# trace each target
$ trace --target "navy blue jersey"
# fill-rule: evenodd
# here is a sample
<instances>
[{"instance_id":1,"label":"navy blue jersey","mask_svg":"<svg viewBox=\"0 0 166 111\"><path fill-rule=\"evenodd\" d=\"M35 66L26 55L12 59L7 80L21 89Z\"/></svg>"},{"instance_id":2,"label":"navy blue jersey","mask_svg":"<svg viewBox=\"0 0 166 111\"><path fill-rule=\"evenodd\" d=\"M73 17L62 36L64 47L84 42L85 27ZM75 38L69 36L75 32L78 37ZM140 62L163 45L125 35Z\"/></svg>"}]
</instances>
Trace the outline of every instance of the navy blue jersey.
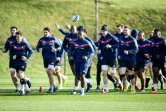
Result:
<instances>
[{"instance_id":1,"label":"navy blue jersey","mask_svg":"<svg viewBox=\"0 0 166 111\"><path fill-rule=\"evenodd\" d=\"M135 39L130 35L126 38L123 36L120 40L120 45L118 51L118 56L120 56L120 60L124 60L130 62L136 62L136 54L138 51L138 46L136 40L137 39ZM128 55L127 56L124 52L124 50L128 51Z\"/></svg>"},{"instance_id":2,"label":"navy blue jersey","mask_svg":"<svg viewBox=\"0 0 166 111\"><path fill-rule=\"evenodd\" d=\"M152 55L152 62L163 62L165 59L165 55L166 49L165 51L166 47L166 40L164 38L160 37L158 38L153 38L151 42L152 42L152 53L151 51ZM160 57L158 60L156 57L158 54Z\"/></svg>"},{"instance_id":3,"label":"navy blue jersey","mask_svg":"<svg viewBox=\"0 0 166 111\"><path fill-rule=\"evenodd\" d=\"M42 48L42 53L43 59L56 59L57 55L57 50L56 52L52 52L52 48L54 48L58 50L60 50L61 46L60 48L60 44L58 40L56 40L58 39L52 36L48 36L50 37L44 37L40 38L40 41L39 39L38 43L36 47L36 49L39 53L39 49Z\"/></svg>"},{"instance_id":4,"label":"navy blue jersey","mask_svg":"<svg viewBox=\"0 0 166 111\"><path fill-rule=\"evenodd\" d=\"M7 53L8 50L11 51L9 50L12 43L16 42L16 36L10 36L6 41L4 48L5 48ZM25 38L23 36L23 42L27 42Z\"/></svg>"},{"instance_id":5,"label":"navy blue jersey","mask_svg":"<svg viewBox=\"0 0 166 111\"><path fill-rule=\"evenodd\" d=\"M94 51L92 46L91 43L84 38L82 39L77 39L74 41L73 42L70 47L69 50L69 57L73 57L74 58L74 62L77 63L82 63L86 62L90 63L92 55L93 55ZM89 59L87 60L85 60L81 57L85 56Z\"/></svg>"},{"instance_id":6,"label":"navy blue jersey","mask_svg":"<svg viewBox=\"0 0 166 111\"><path fill-rule=\"evenodd\" d=\"M87 37L85 37L86 40L90 42L93 48L95 54L96 50L97 52L96 44L95 46L94 41Z\"/></svg>"},{"instance_id":7,"label":"navy blue jersey","mask_svg":"<svg viewBox=\"0 0 166 111\"><path fill-rule=\"evenodd\" d=\"M106 37L101 36L100 40L99 38L99 45L98 50L101 50L101 54L104 60L105 59L116 58L117 56L117 50L119 46L119 40L114 36L109 33L106 35ZM108 44L111 45L111 48L106 48L107 43Z\"/></svg>"},{"instance_id":8,"label":"navy blue jersey","mask_svg":"<svg viewBox=\"0 0 166 111\"><path fill-rule=\"evenodd\" d=\"M149 59L151 58L147 59L149 58L145 58L144 54L148 54L149 56L150 57L151 57L151 42L145 39L143 40L137 40L137 42L139 50L136 55L136 62L139 63L137 62L144 63L150 63L151 60Z\"/></svg>"},{"instance_id":9,"label":"navy blue jersey","mask_svg":"<svg viewBox=\"0 0 166 111\"><path fill-rule=\"evenodd\" d=\"M59 29L59 30L63 35L67 35L71 33L69 32L68 32L62 29Z\"/></svg>"},{"instance_id":10,"label":"navy blue jersey","mask_svg":"<svg viewBox=\"0 0 166 111\"><path fill-rule=\"evenodd\" d=\"M33 52L33 51L30 45L26 42L21 41L23 42L19 43L15 42L11 44L10 51L10 59L13 59L13 56L16 55L16 59L14 60L14 64L17 65L22 65L27 63L27 61L31 56L32 56ZM23 55L24 56L28 59L26 60L26 61L24 61L21 59Z\"/></svg>"},{"instance_id":11,"label":"navy blue jersey","mask_svg":"<svg viewBox=\"0 0 166 111\"><path fill-rule=\"evenodd\" d=\"M113 34L113 35L118 38L118 40L123 36L125 35L122 33L120 34L117 33Z\"/></svg>"}]
</instances>

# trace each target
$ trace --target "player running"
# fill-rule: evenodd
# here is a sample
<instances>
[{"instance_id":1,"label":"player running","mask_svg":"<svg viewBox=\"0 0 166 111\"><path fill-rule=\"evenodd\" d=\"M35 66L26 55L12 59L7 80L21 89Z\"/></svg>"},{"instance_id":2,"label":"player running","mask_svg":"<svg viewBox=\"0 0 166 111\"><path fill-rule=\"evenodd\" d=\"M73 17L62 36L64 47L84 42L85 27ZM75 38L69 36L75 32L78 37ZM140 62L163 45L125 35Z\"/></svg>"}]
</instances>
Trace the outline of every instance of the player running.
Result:
<instances>
[{"instance_id":1,"label":"player running","mask_svg":"<svg viewBox=\"0 0 166 111\"><path fill-rule=\"evenodd\" d=\"M152 55L153 71L153 75L154 73L153 80L153 88L154 88L151 92L151 94L157 94L158 92L157 93L158 78L159 71L161 70L163 75L165 76L165 66L166 68L165 63L165 53L166 43L165 39L161 37L161 31L159 29L155 29L154 32L154 36L153 36L154 38L152 40Z\"/></svg>"},{"instance_id":2,"label":"player running","mask_svg":"<svg viewBox=\"0 0 166 111\"><path fill-rule=\"evenodd\" d=\"M121 90L123 89L121 81L119 77L116 73L116 64L117 50L119 46L119 40L114 36L109 33L108 32L108 27L107 25L103 25L101 29L101 35L102 35L100 39L99 40L99 45L98 49L100 55L101 53L101 57L102 63L100 64L102 64L101 68L103 73L103 77L104 87L102 91L104 92L102 93L109 92L108 83L108 79L107 75L108 69L110 66L110 70L111 76L117 80L120 87L120 91Z\"/></svg>"},{"instance_id":3,"label":"player running","mask_svg":"<svg viewBox=\"0 0 166 111\"><path fill-rule=\"evenodd\" d=\"M49 27L46 27L43 29L44 33L44 37L40 38L40 40L39 40L36 48L38 52L42 52L44 67L47 73L49 79L50 85L50 87L48 91L47 92L47 93L51 93L56 92L57 88L56 84L55 83L53 75L55 68L54 68L56 64L57 52L57 50L60 50L60 44L57 39L57 37L56 39L53 35L52 37L50 30L51 31Z\"/></svg>"},{"instance_id":4,"label":"player running","mask_svg":"<svg viewBox=\"0 0 166 111\"><path fill-rule=\"evenodd\" d=\"M10 48L12 43L16 42L16 33L18 30L19 29L15 26L12 26L11 29L10 27L11 35L6 41L4 48L2 50L3 53L5 53L9 51L9 56L10 54ZM19 92L20 90L18 83L16 72L16 69L14 67L14 60L13 59L9 59L9 65L11 76L13 83L14 84L16 88L15 92ZM25 77L26 81L27 79L27 83L30 89L31 86L31 83L29 78ZM22 40L23 38L23 42L27 42L25 38L23 36Z\"/></svg>"},{"instance_id":5,"label":"player running","mask_svg":"<svg viewBox=\"0 0 166 111\"><path fill-rule=\"evenodd\" d=\"M19 78L20 78L20 82L21 86L20 95L23 96L24 94L24 85L26 89L26 95L28 95L30 91L29 87L27 83L26 76L25 78L24 72L25 72L28 60L32 55L33 53L33 51L31 47L28 43L23 41L22 32L18 31L17 33L16 31L16 42L12 43L10 49L10 59L13 60L13 64L14 68L15 69L17 73Z\"/></svg>"},{"instance_id":6,"label":"player running","mask_svg":"<svg viewBox=\"0 0 166 111\"><path fill-rule=\"evenodd\" d=\"M136 41L130 34L130 28L127 26L125 26L124 29L124 36L121 37L120 44L118 51L119 66L120 66L119 70L120 76L124 82L125 83L124 87L124 91L127 91L129 86L126 75L126 70L128 70L128 74L129 74L128 76L131 81L132 86L131 88L131 92L134 93L135 93L135 84L134 71L136 59L136 54L138 50L138 46Z\"/></svg>"},{"instance_id":7,"label":"player running","mask_svg":"<svg viewBox=\"0 0 166 111\"><path fill-rule=\"evenodd\" d=\"M139 50L136 55L136 63L135 72L140 79L141 81L141 90L139 91L144 92L145 92L145 84L146 80L145 77L145 73L147 69L150 62L151 62L150 57L151 59L151 42L145 39L145 35L144 32L140 31L138 35L138 39L137 42Z\"/></svg>"}]
</instances>

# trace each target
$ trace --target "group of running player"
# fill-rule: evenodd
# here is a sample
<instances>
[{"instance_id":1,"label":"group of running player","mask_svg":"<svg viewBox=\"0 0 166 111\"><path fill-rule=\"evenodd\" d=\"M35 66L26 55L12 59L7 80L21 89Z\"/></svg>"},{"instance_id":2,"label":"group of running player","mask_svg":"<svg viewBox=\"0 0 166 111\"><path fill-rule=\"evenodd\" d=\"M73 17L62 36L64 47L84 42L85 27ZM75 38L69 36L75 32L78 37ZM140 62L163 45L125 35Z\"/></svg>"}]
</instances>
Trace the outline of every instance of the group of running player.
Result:
<instances>
[{"instance_id":1,"label":"group of running player","mask_svg":"<svg viewBox=\"0 0 166 111\"><path fill-rule=\"evenodd\" d=\"M135 29L131 31L130 27L126 26L122 24L117 25L116 34L111 34L108 30L108 26L104 24L101 28L100 39L95 42L88 37L86 28L82 25L77 27L75 26L66 25L70 32L68 32L60 28L58 24L55 24L56 28L63 34L65 35L63 42L58 38L52 35L50 28L46 27L43 29L44 35L38 42L36 48L37 51L42 53L44 67L48 76L50 86L47 93L51 93L56 92L58 88L54 80L54 74L58 77L59 84L59 88L62 89L62 79L64 84L66 79L68 79L68 77L61 74L60 71L62 60L63 52L66 51L68 56L68 60L73 74L75 78L74 89L70 94L76 94L80 81L81 83L81 88L80 95L84 95L85 89L86 88L86 92L90 92L90 88L92 88L90 72L92 63L92 59L95 53L97 53L98 62L97 63L97 72L96 77L97 85L96 90L101 90L102 93L106 93L109 92L108 79L112 81L115 89L119 89L124 92L128 91L130 85L131 87L131 92L134 93L138 90L141 92L145 92L145 88L147 88L149 84L150 78L145 78L145 73L148 67L150 68L150 74L153 81L152 91L149 93L156 94L157 90L158 80L159 80L161 84L161 89L165 88L164 87L164 81L166 84L166 72L165 74L166 66L165 62L166 60L166 43L165 39L161 37L161 32L158 28L150 32L150 38L147 40L143 31L139 31ZM22 32L18 31L16 26L11 27L11 36L7 40L5 46L2 50L4 53L10 50L9 57L10 55L10 60L9 65L13 82L16 88L16 92L20 91L20 95L29 94L31 85L29 78L24 75L28 59L33 53L32 48L26 40L22 35ZM101 78L100 73L103 72L103 79L104 87L100 89L100 84ZM141 84L141 89L137 85L137 78L140 78ZM17 81L17 77L20 78L21 89L20 90ZM118 61L118 73L116 73L116 61ZM26 89L26 93L24 93L24 86Z\"/></svg>"}]
</instances>

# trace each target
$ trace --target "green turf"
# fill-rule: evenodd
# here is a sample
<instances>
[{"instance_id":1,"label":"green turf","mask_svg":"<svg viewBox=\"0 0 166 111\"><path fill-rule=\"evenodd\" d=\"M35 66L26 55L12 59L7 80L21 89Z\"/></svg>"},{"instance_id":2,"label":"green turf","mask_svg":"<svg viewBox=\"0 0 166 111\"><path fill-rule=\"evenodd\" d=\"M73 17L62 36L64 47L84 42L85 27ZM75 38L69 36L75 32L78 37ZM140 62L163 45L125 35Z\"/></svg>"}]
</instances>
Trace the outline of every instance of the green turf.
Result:
<instances>
[{"instance_id":1,"label":"green turf","mask_svg":"<svg viewBox=\"0 0 166 111\"><path fill-rule=\"evenodd\" d=\"M166 107L165 103L166 101L166 90L159 90L159 94L150 94L150 86L148 89L147 88L145 93L142 93L138 92L135 94L131 94L130 91L126 92L126 93L118 91L113 90L113 86L111 82L109 84L110 88L111 88L109 93L105 94L101 94L100 92L95 90L96 85L95 81L95 77L93 74L92 78L93 86L91 93L86 93L84 97L79 95L79 90L77 95L71 95L70 93L73 87L73 76L69 73L69 78L66 85L63 89L59 90L55 93L51 94L47 94L46 92L49 86L48 85L48 79L46 75L40 75L40 76L36 75L31 75L32 87L32 92L27 96L19 96L19 93L15 93L14 91L14 87L13 86L9 75L1 75L0 78L0 110L3 111L21 111L25 110L30 111L34 111L38 110L45 111L51 110L58 111L86 111L84 110L93 111L108 111L112 110L119 111L130 111L128 110L137 111L150 111L154 110L159 111L163 111ZM38 93L39 87L42 87L43 91L42 93ZM102 83L101 81L101 87L102 85L103 81ZM138 80L138 83L140 86L139 82Z\"/></svg>"}]
</instances>

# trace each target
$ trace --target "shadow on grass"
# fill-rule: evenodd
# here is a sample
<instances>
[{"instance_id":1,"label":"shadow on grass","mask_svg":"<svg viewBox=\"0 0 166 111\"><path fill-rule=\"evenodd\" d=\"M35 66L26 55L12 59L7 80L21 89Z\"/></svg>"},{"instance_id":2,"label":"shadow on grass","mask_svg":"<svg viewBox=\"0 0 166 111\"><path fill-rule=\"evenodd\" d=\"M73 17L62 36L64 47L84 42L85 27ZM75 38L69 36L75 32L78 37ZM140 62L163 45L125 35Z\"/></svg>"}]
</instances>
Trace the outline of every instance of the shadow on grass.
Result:
<instances>
[{"instance_id":1,"label":"shadow on grass","mask_svg":"<svg viewBox=\"0 0 166 111\"><path fill-rule=\"evenodd\" d=\"M147 88L146 92L137 92L134 94L130 93L130 90L126 92L124 92L117 90L112 90L114 89L110 90L110 91L109 93L105 93L105 94L102 93L98 90L96 90L92 89L91 92L87 92L86 95L119 95L117 94L122 95L135 95L140 94L138 95L143 94L150 94L150 91L152 90L148 89ZM43 92L39 92L38 89L33 89L29 95L27 96L34 96L49 95L73 95L71 94L72 90L70 89L59 89L57 92L53 93L47 93L47 90L43 90ZM0 89L0 96L20 96L19 93L20 92L14 92L14 90L8 89ZM158 90L158 94L166 94L166 90ZM80 90L78 90L77 93L78 95L80 92Z\"/></svg>"}]
</instances>

